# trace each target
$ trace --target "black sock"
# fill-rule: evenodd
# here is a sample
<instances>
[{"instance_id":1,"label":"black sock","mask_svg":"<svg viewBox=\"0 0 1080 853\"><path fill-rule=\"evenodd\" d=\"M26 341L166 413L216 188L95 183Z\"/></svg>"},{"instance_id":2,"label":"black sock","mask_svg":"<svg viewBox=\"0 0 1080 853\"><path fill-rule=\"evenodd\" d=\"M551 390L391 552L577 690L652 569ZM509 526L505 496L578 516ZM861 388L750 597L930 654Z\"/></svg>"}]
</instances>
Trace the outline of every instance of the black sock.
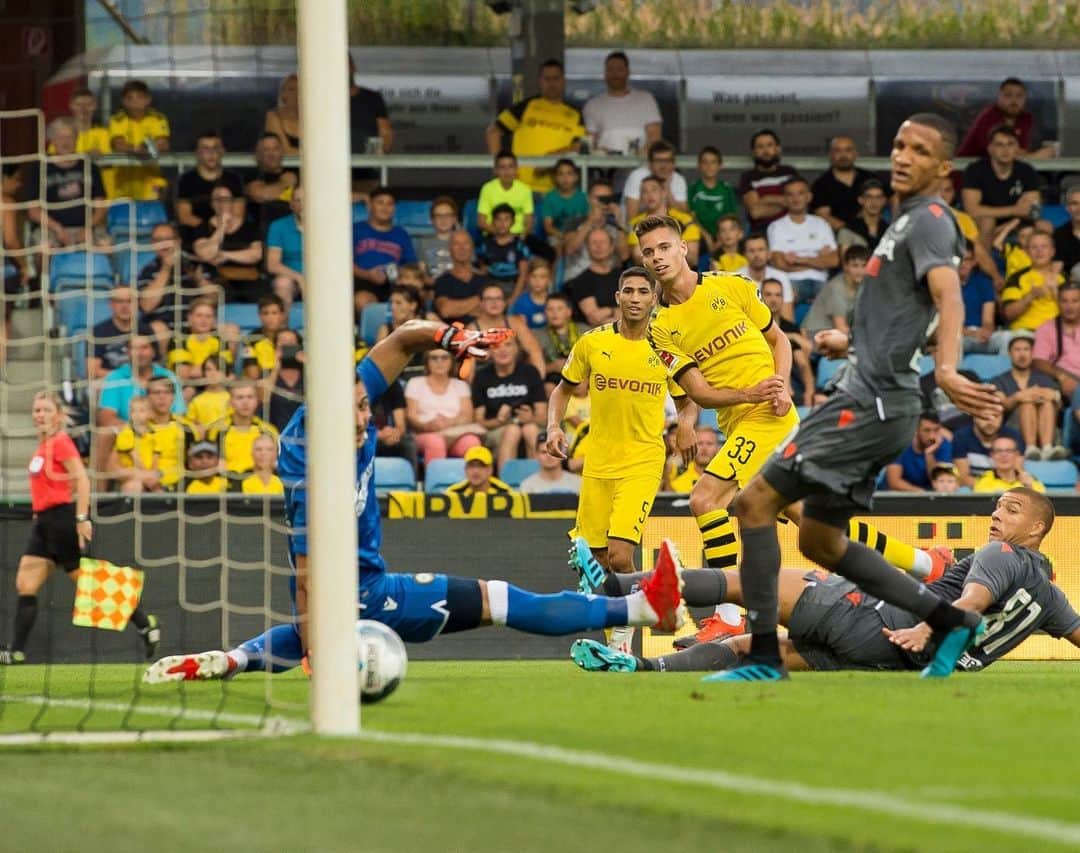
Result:
<instances>
[{"instance_id":1,"label":"black sock","mask_svg":"<svg viewBox=\"0 0 1080 853\"><path fill-rule=\"evenodd\" d=\"M655 671L657 668L654 661L650 659L635 656L635 660L637 665L637 671Z\"/></svg>"},{"instance_id":2,"label":"black sock","mask_svg":"<svg viewBox=\"0 0 1080 853\"><path fill-rule=\"evenodd\" d=\"M12 647L14 651L24 651L27 640L37 616L37 595L19 595L15 619L14 641Z\"/></svg>"},{"instance_id":3,"label":"black sock","mask_svg":"<svg viewBox=\"0 0 1080 853\"><path fill-rule=\"evenodd\" d=\"M637 590L640 583L647 575L643 573L633 573L621 574L609 571L601 588L604 593L610 597L624 597Z\"/></svg>"},{"instance_id":4,"label":"black sock","mask_svg":"<svg viewBox=\"0 0 1080 853\"><path fill-rule=\"evenodd\" d=\"M747 610L749 627L753 635L749 661L777 666L781 664L777 637L778 609L778 578L780 566L780 547L775 523L763 527L745 528L740 531L742 542L742 561L740 567L740 575L744 605Z\"/></svg>"},{"instance_id":5,"label":"black sock","mask_svg":"<svg viewBox=\"0 0 1080 853\"><path fill-rule=\"evenodd\" d=\"M146 629L149 625L149 620L145 613L140 608L136 607L131 615L130 620L135 626L137 630L142 631Z\"/></svg>"},{"instance_id":6,"label":"black sock","mask_svg":"<svg viewBox=\"0 0 1080 853\"><path fill-rule=\"evenodd\" d=\"M656 671L672 671L693 672L722 670L731 668L737 665L739 661L738 655L728 646L720 642L705 642L672 654L660 657L652 661L653 667Z\"/></svg>"},{"instance_id":7,"label":"black sock","mask_svg":"<svg viewBox=\"0 0 1080 853\"><path fill-rule=\"evenodd\" d=\"M877 551L857 542L849 540L847 548L842 558L834 568L835 572L853 582L864 592L916 615L928 622L932 628L946 627L951 628L963 624L963 614L958 610L959 618L952 622L952 614L940 613L933 615L944 602L923 584L892 566ZM956 610L946 604L946 610Z\"/></svg>"},{"instance_id":8,"label":"black sock","mask_svg":"<svg viewBox=\"0 0 1080 853\"><path fill-rule=\"evenodd\" d=\"M927 624L936 631L947 631L965 625L973 628L981 617L978 613L959 609L944 601L940 601L931 613L924 618Z\"/></svg>"},{"instance_id":9,"label":"black sock","mask_svg":"<svg viewBox=\"0 0 1080 853\"><path fill-rule=\"evenodd\" d=\"M727 592L727 580L722 570L705 568L684 571L682 576L684 581L683 597L687 606L694 607L709 607L719 604L725 603Z\"/></svg>"}]
</instances>

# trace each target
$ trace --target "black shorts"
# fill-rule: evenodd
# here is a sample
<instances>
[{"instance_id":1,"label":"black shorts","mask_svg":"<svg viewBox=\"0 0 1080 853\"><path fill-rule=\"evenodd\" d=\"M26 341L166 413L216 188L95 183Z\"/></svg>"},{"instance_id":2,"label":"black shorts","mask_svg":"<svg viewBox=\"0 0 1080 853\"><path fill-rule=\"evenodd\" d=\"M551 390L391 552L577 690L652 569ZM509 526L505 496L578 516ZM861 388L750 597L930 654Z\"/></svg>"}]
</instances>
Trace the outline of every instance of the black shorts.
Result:
<instances>
[{"instance_id":1,"label":"black shorts","mask_svg":"<svg viewBox=\"0 0 1080 853\"><path fill-rule=\"evenodd\" d=\"M28 542L23 552L24 556L33 556L48 559L69 573L79 567L81 555L76 528L74 504L63 504L35 513Z\"/></svg>"},{"instance_id":2,"label":"black shorts","mask_svg":"<svg viewBox=\"0 0 1080 853\"><path fill-rule=\"evenodd\" d=\"M839 389L829 400L813 411L802 421L795 436L782 452L771 457L762 468L762 474L768 483L791 502L805 499L804 514L810 518L845 530L851 515L871 507L875 483L881 469L896 458L912 440L918 423L918 413L904 413L882 418L874 398L861 402L845 391Z\"/></svg>"},{"instance_id":3,"label":"black shorts","mask_svg":"<svg viewBox=\"0 0 1080 853\"><path fill-rule=\"evenodd\" d=\"M877 608L880 603L860 592L855 585L837 576L811 572L805 575L808 585L796 603L788 624L789 636L796 650L815 671L852 669L869 670L908 670L900 650L883 635L884 623Z\"/></svg>"}]
</instances>

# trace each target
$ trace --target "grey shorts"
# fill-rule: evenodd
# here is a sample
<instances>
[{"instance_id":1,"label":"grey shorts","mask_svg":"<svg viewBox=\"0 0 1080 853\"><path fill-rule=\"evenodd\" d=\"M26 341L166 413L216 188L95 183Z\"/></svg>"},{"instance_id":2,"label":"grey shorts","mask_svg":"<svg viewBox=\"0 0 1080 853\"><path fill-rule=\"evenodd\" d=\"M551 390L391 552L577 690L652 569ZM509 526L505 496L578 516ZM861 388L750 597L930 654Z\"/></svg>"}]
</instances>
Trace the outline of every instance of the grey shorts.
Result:
<instances>
[{"instance_id":1,"label":"grey shorts","mask_svg":"<svg viewBox=\"0 0 1080 853\"><path fill-rule=\"evenodd\" d=\"M882 419L874 399L861 402L845 391L839 389L829 400L809 414L790 443L779 453L772 456L762 468L762 474L769 484L792 502L805 499L804 514L815 520L845 529L851 516L871 507L874 485L881 469L896 458L911 441L918 423L918 414L900 414Z\"/></svg>"},{"instance_id":2,"label":"grey shorts","mask_svg":"<svg viewBox=\"0 0 1080 853\"><path fill-rule=\"evenodd\" d=\"M788 626L789 636L796 650L814 670L823 671L852 669L867 670L905 670L909 668L899 650L883 634L884 623L875 605L878 601L866 597L854 585L838 576L829 576L827 580L820 580L817 572L806 574L808 585L796 603Z\"/></svg>"}]
</instances>

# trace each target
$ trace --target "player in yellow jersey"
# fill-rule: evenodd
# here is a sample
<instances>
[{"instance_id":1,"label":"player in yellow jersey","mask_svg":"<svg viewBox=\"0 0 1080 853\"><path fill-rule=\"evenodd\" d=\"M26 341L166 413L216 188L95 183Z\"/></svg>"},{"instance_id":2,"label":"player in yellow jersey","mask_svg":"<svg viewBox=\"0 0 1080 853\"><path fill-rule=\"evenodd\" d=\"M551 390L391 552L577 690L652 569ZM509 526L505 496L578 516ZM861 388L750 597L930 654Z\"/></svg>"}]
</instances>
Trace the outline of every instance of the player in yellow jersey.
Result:
<instances>
[{"instance_id":1,"label":"player in yellow jersey","mask_svg":"<svg viewBox=\"0 0 1080 853\"><path fill-rule=\"evenodd\" d=\"M560 426L574 387L587 382L590 397L589 448L585 461L574 535L584 538L601 564L612 572L634 572L634 553L661 482L666 457L664 403L669 392L675 396L680 420L680 449L690 452L694 445L694 424L698 410L673 380L647 340L648 319L656 303L655 287L644 268L632 267L621 273L616 298L621 314L621 320L595 328L577 340L563 366L560 381L549 399L546 449L558 459L567 459L567 439Z\"/></svg>"}]
</instances>

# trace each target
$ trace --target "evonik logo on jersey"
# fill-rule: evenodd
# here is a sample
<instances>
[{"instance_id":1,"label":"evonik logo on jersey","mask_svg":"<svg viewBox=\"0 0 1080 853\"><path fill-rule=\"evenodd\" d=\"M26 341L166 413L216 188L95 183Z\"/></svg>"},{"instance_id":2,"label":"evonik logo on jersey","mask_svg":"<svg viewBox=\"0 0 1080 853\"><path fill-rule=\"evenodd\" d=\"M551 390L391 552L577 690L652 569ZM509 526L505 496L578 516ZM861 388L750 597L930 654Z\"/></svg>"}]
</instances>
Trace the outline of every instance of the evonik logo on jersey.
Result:
<instances>
[{"instance_id":1,"label":"evonik logo on jersey","mask_svg":"<svg viewBox=\"0 0 1080 853\"><path fill-rule=\"evenodd\" d=\"M722 351L746 334L748 330L747 320L742 321L713 338L710 342L693 353L692 358L699 364L713 355Z\"/></svg>"},{"instance_id":2,"label":"evonik logo on jersey","mask_svg":"<svg viewBox=\"0 0 1080 853\"><path fill-rule=\"evenodd\" d=\"M620 377L609 377L599 373L593 373L594 388L598 391L610 390L615 391L627 391L631 393L642 393L650 395L657 395L662 393L665 389L664 383L655 382L647 382L636 379L628 379Z\"/></svg>"}]
</instances>

